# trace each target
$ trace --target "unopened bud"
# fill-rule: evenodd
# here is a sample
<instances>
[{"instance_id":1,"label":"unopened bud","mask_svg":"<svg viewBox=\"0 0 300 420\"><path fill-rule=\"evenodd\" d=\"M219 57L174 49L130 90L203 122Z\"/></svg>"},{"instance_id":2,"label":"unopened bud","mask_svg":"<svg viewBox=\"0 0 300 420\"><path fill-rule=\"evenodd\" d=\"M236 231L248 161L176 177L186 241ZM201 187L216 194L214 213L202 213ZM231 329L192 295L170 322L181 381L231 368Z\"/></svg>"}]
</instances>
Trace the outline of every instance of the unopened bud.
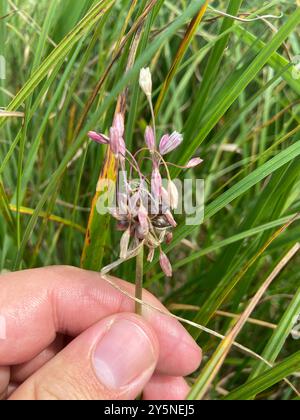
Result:
<instances>
[{"instance_id":1,"label":"unopened bud","mask_svg":"<svg viewBox=\"0 0 300 420\"><path fill-rule=\"evenodd\" d=\"M165 218L166 217L168 222L171 226L175 228L177 225L177 224L172 214L168 209L165 214Z\"/></svg>"},{"instance_id":2,"label":"unopened bud","mask_svg":"<svg viewBox=\"0 0 300 420\"><path fill-rule=\"evenodd\" d=\"M152 93L152 79L151 72L149 68L142 68L140 72L140 74L139 83L141 88L146 95L147 97L151 97Z\"/></svg>"},{"instance_id":3,"label":"unopened bud","mask_svg":"<svg viewBox=\"0 0 300 420\"><path fill-rule=\"evenodd\" d=\"M110 132L110 144L112 152L117 158L119 154L119 149L120 145L119 140L119 134L118 130L115 127L111 127Z\"/></svg>"},{"instance_id":4,"label":"unopened bud","mask_svg":"<svg viewBox=\"0 0 300 420\"><path fill-rule=\"evenodd\" d=\"M177 208L178 207L179 199L179 194L176 186L174 182L173 181L169 181L168 186L168 193L170 206L173 210Z\"/></svg>"},{"instance_id":5,"label":"unopened bud","mask_svg":"<svg viewBox=\"0 0 300 420\"><path fill-rule=\"evenodd\" d=\"M124 118L122 114L121 113L117 113L115 116L113 124L113 127L117 129L120 137L123 137L125 130Z\"/></svg>"},{"instance_id":6,"label":"unopened bud","mask_svg":"<svg viewBox=\"0 0 300 420\"><path fill-rule=\"evenodd\" d=\"M94 131L90 131L89 133L88 131L88 137L95 142L101 144L108 144L109 142L109 138L106 136L102 134L98 133Z\"/></svg>"},{"instance_id":7,"label":"unopened bud","mask_svg":"<svg viewBox=\"0 0 300 420\"><path fill-rule=\"evenodd\" d=\"M155 148L155 137L154 132L152 128L153 127L147 126L145 133L145 138L146 144L150 151L150 152L154 152Z\"/></svg>"},{"instance_id":8,"label":"unopened bud","mask_svg":"<svg viewBox=\"0 0 300 420\"><path fill-rule=\"evenodd\" d=\"M201 164L202 162L203 164L203 160L200 158L194 158L190 160L187 165L186 168L192 168L197 166Z\"/></svg>"},{"instance_id":9,"label":"unopened bud","mask_svg":"<svg viewBox=\"0 0 300 420\"><path fill-rule=\"evenodd\" d=\"M160 265L163 271L167 277L172 277L172 267L170 262L168 258L164 252L162 250L160 253Z\"/></svg>"},{"instance_id":10,"label":"unopened bud","mask_svg":"<svg viewBox=\"0 0 300 420\"><path fill-rule=\"evenodd\" d=\"M154 198L160 198L162 193L162 179L158 168L157 167L153 170L152 174L151 183L152 196L153 194Z\"/></svg>"}]
</instances>

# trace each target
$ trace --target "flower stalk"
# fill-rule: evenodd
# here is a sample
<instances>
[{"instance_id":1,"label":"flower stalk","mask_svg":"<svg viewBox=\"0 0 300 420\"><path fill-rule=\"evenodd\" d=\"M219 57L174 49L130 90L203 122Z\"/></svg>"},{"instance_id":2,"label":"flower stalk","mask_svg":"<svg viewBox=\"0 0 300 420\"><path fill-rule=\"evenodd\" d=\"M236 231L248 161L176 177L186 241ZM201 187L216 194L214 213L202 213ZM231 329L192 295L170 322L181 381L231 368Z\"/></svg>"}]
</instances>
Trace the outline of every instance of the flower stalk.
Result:
<instances>
[{"instance_id":1,"label":"flower stalk","mask_svg":"<svg viewBox=\"0 0 300 420\"><path fill-rule=\"evenodd\" d=\"M141 303L143 291L143 287L144 265L144 247L142 246L137 256L136 257L136 269L135 290L135 296L138 300L135 304L135 313L139 315L142 315L142 305Z\"/></svg>"}]
</instances>

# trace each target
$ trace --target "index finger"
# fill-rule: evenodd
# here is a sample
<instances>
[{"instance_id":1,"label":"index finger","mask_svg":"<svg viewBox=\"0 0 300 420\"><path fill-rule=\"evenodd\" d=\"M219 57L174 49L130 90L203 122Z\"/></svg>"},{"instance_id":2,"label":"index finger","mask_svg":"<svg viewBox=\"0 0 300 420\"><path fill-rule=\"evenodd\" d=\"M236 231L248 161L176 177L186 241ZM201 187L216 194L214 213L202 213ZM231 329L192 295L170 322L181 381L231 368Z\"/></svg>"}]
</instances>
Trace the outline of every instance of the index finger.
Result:
<instances>
[{"instance_id":1,"label":"index finger","mask_svg":"<svg viewBox=\"0 0 300 420\"><path fill-rule=\"evenodd\" d=\"M5 322L5 329L6 335L4 339L0 337L0 366L20 364L30 360L50 345L55 339L57 332L72 336L76 336L103 318L119 312L134 312L134 301L109 284L100 274L71 267L50 267L7 274L0 276L0 316ZM157 335L160 347L160 355L157 370L161 373L177 376L186 376L197 368L201 359L201 350L192 338L178 321L168 316L146 308L143 315L150 323ZM111 278L115 283L129 294L134 295L134 285L116 278ZM164 307L153 295L145 291L143 299L154 306Z\"/></svg>"}]
</instances>

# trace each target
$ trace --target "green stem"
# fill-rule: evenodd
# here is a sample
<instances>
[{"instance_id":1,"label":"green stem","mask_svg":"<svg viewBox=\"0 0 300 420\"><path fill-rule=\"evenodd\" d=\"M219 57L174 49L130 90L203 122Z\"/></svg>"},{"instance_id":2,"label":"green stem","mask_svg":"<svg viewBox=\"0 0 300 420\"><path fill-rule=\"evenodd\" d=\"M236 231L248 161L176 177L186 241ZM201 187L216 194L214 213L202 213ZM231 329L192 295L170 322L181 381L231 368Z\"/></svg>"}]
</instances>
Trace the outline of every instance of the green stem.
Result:
<instances>
[{"instance_id":1,"label":"green stem","mask_svg":"<svg viewBox=\"0 0 300 420\"><path fill-rule=\"evenodd\" d=\"M140 301L142 300L143 284L143 272L144 252L144 248L142 247L139 253L136 258L136 276L135 297ZM136 302L135 306L135 310L136 314L141 315L142 315L142 305L140 302Z\"/></svg>"},{"instance_id":2,"label":"green stem","mask_svg":"<svg viewBox=\"0 0 300 420\"><path fill-rule=\"evenodd\" d=\"M151 96L147 96L148 102L150 107L152 119L153 125L153 129L155 138L156 140L156 125L155 116L152 100Z\"/></svg>"}]
</instances>

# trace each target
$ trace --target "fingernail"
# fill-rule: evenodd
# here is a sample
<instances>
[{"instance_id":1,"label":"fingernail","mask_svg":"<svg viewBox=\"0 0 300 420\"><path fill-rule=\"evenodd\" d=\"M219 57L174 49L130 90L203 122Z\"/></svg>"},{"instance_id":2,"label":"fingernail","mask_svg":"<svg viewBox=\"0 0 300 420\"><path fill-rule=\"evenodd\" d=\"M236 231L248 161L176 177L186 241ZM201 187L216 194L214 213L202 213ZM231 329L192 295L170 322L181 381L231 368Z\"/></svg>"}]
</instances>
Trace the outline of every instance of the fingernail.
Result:
<instances>
[{"instance_id":1,"label":"fingernail","mask_svg":"<svg viewBox=\"0 0 300 420\"><path fill-rule=\"evenodd\" d=\"M97 345L94 354L93 362L95 371L101 383L109 389L117 389L128 385L140 376L146 371L154 367L156 360L153 345L146 333L142 328L132 321L123 319L121 320L116 320Z\"/></svg>"}]
</instances>

